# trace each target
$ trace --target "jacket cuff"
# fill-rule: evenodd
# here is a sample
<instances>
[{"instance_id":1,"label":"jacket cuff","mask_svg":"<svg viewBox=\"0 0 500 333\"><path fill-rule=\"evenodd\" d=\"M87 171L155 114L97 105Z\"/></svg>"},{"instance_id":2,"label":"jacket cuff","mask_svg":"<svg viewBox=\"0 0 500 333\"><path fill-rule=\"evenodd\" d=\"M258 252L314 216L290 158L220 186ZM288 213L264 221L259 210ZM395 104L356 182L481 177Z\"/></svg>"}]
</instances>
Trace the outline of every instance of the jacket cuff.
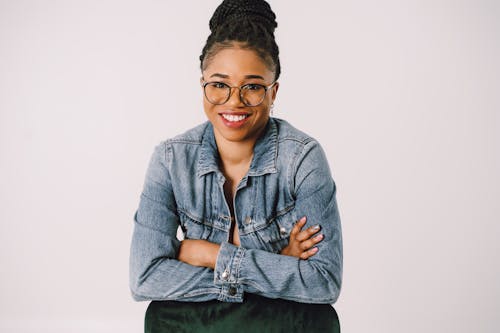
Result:
<instances>
[{"instance_id":1,"label":"jacket cuff","mask_svg":"<svg viewBox=\"0 0 500 333\"><path fill-rule=\"evenodd\" d=\"M245 248L239 247L227 242L221 243L214 271L214 284L222 287L220 300L238 302L243 300L243 286L240 282L240 265L245 253Z\"/></svg>"}]
</instances>

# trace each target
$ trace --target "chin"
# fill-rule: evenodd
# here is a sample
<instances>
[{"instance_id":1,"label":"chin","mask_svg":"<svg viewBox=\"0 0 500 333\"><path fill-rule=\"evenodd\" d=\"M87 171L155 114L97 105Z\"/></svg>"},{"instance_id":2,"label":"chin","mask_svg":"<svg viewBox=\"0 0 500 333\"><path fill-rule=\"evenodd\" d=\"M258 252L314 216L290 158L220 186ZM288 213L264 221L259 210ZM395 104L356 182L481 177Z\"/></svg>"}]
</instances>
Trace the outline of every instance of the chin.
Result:
<instances>
[{"instance_id":1,"label":"chin","mask_svg":"<svg viewBox=\"0 0 500 333\"><path fill-rule=\"evenodd\" d=\"M248 140L249 139L247 135L247 133L221 133L224 138L228 141L233 142L243 142Z\"/></svg>"}]
</instances>

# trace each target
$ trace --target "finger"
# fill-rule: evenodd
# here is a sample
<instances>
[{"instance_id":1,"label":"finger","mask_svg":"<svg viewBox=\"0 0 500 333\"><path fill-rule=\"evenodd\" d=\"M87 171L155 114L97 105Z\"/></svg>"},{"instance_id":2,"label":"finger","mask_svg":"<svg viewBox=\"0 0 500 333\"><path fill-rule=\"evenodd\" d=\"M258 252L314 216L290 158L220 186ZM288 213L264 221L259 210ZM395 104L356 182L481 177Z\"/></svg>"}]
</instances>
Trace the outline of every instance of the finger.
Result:
<instances>
[{"instance_id":1,"label":"finger","mask_svg":"<svg viewBox=\"0 0 500 333\"><path fill-rule=\"evenodd\" d=\"M301 219L297 221L297 222L294 226L291 231L291 237L295 237L300 231L305 224L306 222L306 217L302 217Z\"/></svg>"},{"instance_id":2,"label":"finger","mask_svg":"<svg viewBox=\"0 0 500 333\"><path fill-rule=\"evenodd\" d=\"M320 226L319 225L315 225L310 227L305 230L303 230L299 233L297 234L296 239L300 241L302 241L306 240L316 233L320 230Z\"/></svg>"},{"instance_id":3,"label":"finger","mask_svg":"<svg viewBox=\"0 0 500 333\"><path fill-rule=\"evenodd\" d=\"M311 249L302 253L300 256L301 259L305 260L316 254L318 252L318 248L316 247L315 247Z\"/></svg>"},{"instance_id":4,"label":"finger","mask_svg":"<svg viewBox=\"0 0 500 333\"><path fill-rule=\"evenodd\" d=\"M311 248L316 244L323 240L324 236L323 234L319 234L304 241L300 243L299 248L301 248L303 250L307 250Z\"/></svg>"}]
</instances>

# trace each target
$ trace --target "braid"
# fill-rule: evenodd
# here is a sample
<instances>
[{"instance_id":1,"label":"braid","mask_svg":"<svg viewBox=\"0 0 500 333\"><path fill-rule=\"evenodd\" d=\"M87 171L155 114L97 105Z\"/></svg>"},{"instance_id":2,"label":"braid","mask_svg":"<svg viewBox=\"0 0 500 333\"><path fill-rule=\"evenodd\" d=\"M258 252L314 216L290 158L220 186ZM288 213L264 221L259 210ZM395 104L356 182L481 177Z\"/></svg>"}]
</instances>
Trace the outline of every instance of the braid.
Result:
<instances>
[{"instance_id":1,"label":"braid","mask_svg":"<svg viewBox=\"0 0 500 333\"><path fill-rule=\"evenodd\" d=\"M276 16L267 2L263 0L224 0L215 11L209 23L211 34L209 36L200 56L200 66L202 71L206 68L211 58L221 50L227 48L233 47L235 42L241 43L241 47L254 50L275 74L275 81L279 78L281 70L279 58L279 50L274 37L274 31L277 26L276 20Z\"/></svg>"}]
</instances>

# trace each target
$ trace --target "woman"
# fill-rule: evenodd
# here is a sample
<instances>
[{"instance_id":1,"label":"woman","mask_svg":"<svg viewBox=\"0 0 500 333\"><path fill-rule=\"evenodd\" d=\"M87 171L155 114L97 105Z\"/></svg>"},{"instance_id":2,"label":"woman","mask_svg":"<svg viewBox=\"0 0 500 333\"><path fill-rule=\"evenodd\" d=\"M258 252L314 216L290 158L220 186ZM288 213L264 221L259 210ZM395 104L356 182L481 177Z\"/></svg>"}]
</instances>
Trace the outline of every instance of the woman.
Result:
<instances>
[{"instance_id":1,"label":"woman","mask_svg":"<svg viewBox=\"0 0 500 333\"><path fill-rule=\"evenodd\" d=\"M139 207L136 213L130 260L130 286L135 301L152 300L148 313L151 322L160 315L158 308L168 311L222 307L229 310L231 303L274 304L280 308L284 304L333 304L340 293L342 270L342 243L340 221L335 197L336 189L325 155L318 142L284 121L270 116L279 86L278 80L280 73L279 51L274 38L275 16L267 2L252 0L225 0L216 10L210 21L211 33L200 57L202 75L200 83L204 97L203 105L208 121L182 134L163 142L156 147L149 165ZM179 241L176 236L179 225L185 238ZM225 315L209 316L212 321L220 319ZM190 321L197 316L192 312Z\"/></svg>"}]
</instances>

